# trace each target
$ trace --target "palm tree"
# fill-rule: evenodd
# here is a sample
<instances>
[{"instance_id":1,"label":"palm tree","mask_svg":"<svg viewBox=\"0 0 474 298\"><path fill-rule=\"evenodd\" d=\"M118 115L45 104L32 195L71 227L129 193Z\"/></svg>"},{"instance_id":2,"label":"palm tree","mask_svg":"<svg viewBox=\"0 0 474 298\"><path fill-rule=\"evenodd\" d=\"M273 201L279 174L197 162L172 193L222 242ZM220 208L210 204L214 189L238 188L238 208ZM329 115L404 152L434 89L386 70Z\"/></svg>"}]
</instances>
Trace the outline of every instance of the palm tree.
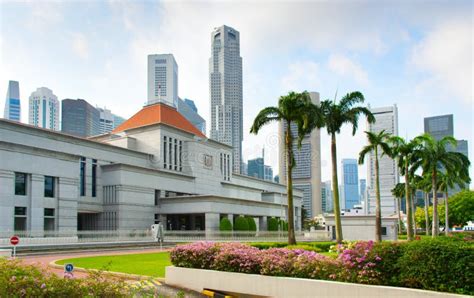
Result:
<instances>
[{"instance_id":1,"label":"palm tree","mask_svg":"<svg viewBox=\"0 0 474 298\"><path fill-rule=\"evenodd\" d=\"M413 215L414 211L412 207L412 197L410 191L410 173L409 175L410 166L414 161L415 156L414 155L415 149L419 146L419 142L417 140L407 141L401 137L395 136L389 137L389 142L391 146L392 152L391 158L397 158L397 162L400 169L404 174L405 180L405 194L407 210L407 237L408 241L413 240L414 227Z\"/></svg>"},{"instance_id":2,"label":"palm tree","mask_svg":"<svg viewBox=\"0 0 474 298\"><path fill-rule=\"evenodd\" d=\"M445 209L445 235L448 235L449 231L449 218L448 214L449 210L449 206L448 202L449 196L448 189L457 186L461 188L465 188L470 182L469 172L468 171L470 163L468 158L463 155L458 157L460 158L459 163L458 163L454 172L445 172L447 173L440 172L438 178L439 182L438 187L439 191L444 192Z\"/></svg>"},{"instance_id":3,"label":"palm tree","mask_svg":"<svg viewBox=\"0 0 474 298\"><path fill-rule=\"evenodd\" d=\"M421 167L424 173L431 176L431 184L433 199L433 210L432 233L432 238L439 235L438 201L437 199L438 181L438 176L441 171L445 171L448 173L455 172L461 165L465 165L465 157L462 153L450 151L449 148L455 148L457 145L457 141L452 137L448 136L444 137L440 140L436 140L429 134L424 134L416 138L416 139L422 143L422 147L415 153L419 159L413 164L414 169Z\"/></svg>"},{"instance_id":4,"label":"palm tree","mask_svg":"<svg viewBox=\"0 0 474 298\"><path fill-rule=\"evenodd\" d=\"M430 201L429 198L429 193L431 189L431 179L428 175L422 176L416 175L415 184L416 189L422 190L424 194L424 203L425 225L425 234L429 236L430 232L429 227L430 229L429 210Z\"/></svg>"},{"instance_id":5,"label":"palm tree","mask_svg":"<svg viewBox=\"0 0 474 298\"><path fill-rule=\"evenodd\" d=\"M375 159L375 177L376 207L376 241L381 242L382 240L382 223L381 212L380 193L379 170L379 148L381 149L380 153L380 157L385 154L391 157L391 149L387 141L391 135L383 130L377 133L371 132L366 132L368 141L368 145L365 146L359 154L359 164L363 164L366 155L373 152Z\"/></svg>"},{"instance_id":6,"label":"palm tree","mask_svg":"<svg viewBox=\"0 0 474 298\"><path fill-rule=\"evenodd\" d=\"M296 243L294 227L293 189L292 174L293 169L296 165L294 157L293 148L295 134L292 131L292 124L296 124L297 130L296 135L298 139L298 150L301 146L301 143L305 135L310 132L312 128L322 124L320 115L321 115L319 108L312 103L308 92L299 93L290 92L287 96L280 96L277 107L268 107L261 110L255 119L250 131L252 133L257 134L262 127L270 122L281 121L286 125L285 138L285 144L287 180L288 216L288 244L292 245Z\"/></svg>"},{"instance_id":7,"label":"palm tree","mask_svg":"<svg viewBox=\"0 0 474 298\"><path fill-rule=\"evenodd\" d=\"M397 183L393 189L391 190L392 194L396 199L397 197L397 212L400 229L399 233L400 232L402 231L403 223L401 216L401 207L402 199L404 198L405 194L405 187L404 183Z\"/></svg>"},{"instance_id":8,"label":"palm tree","mask_svg":"<svg viewBox=\"0 0 474 298\"><path fill-rule=\"evenodd\" d=\"M332 174L333 202L336 230L336 239L338 243L341 243L343 238L340 213L339 196L337 172L337 152L336 135L340 133L341 129L344 124L348 124L352 125L352 134L355 135L358 127L358 121L361 114L365 115L369 123L375 122L375 118L368 108L355 105L364 102L364 97L362 93L356 91L347 94L337 103L335 97L334 101L330 100L325 100L321 102L320 107L323 119L323 124L326 128L327 132L331 137L331 152Z\"/></svg>"}]
</instances>

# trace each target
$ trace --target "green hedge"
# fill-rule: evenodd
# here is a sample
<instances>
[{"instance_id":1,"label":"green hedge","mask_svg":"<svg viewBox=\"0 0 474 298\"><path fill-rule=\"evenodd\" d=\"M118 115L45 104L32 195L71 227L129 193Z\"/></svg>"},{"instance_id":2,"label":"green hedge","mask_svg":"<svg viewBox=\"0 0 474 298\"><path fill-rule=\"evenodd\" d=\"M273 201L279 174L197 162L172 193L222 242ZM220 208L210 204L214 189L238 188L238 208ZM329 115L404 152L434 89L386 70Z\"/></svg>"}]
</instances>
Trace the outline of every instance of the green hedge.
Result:
<instances>
[{"instance_id":1,"label":"green hedge","mask_svg":"<svg viewBox=\"0 0 474 298\"><path fill-rule=\"evenodd\" d=\"M272 217L267 219L267 227L268 231L278 231L278 219Z\"/></svg>"},{"instance_id":2,"label":"green hedge","mask_svg":"<svg viewBox=\"0 0 474 298\"><path fill-rule=\"evenodd\" d=\"M232 224L229 219L225 217L221 219L219 229L221 231L232 231Z\"/></svg>"},{"instance_id":3,"label":"green hedge","mask_svg":"<svg viewBox=\"0 0 474 298\"><path fill-rule=\"evenodd\" d=\"M403 255L398 259L399 279L400 285L409 287L473 295L474 291L474 246L470 243L452 238L444 237L410 242L405 244Z\"/></svg>"},{"instance_id":4,"label":"green hedge","mask_svg":"<svg viewBox=\"0 0 474 298\"><path fill-rule=\"evenodd\" d=\"M234 230L237 231L247 231L249 230L249 226L247 218L243 217L244 216L240 216L235 219Z\"/></svg>"},{"instance_id":5,"label":"green hedge","mask_svg":"<svg viewBox=\"0 0 474 298\"><path fill-rule=\"evenodd\" d=\"M320 252L328 252L331 246L335 245L337 243L333 242L325 241L327 242L299 242L297 246L302 246L306 247L302 249L305 249ZM287 247L289 243L285 242L253 242L248 244L252 245L250 246L256 247L260 249L279 248Z\"/></svg>"},{"instance_id":6,"label":"green hedge","mask_svg":"<svg viewBox=\"0 0 474 298\"><path fill-rule=\"evenodd\" d=\"M248 222L249 231L257 231L257 228L254 218L250 217L246 217L246 218Z\"/></svg>"}]
</instances>

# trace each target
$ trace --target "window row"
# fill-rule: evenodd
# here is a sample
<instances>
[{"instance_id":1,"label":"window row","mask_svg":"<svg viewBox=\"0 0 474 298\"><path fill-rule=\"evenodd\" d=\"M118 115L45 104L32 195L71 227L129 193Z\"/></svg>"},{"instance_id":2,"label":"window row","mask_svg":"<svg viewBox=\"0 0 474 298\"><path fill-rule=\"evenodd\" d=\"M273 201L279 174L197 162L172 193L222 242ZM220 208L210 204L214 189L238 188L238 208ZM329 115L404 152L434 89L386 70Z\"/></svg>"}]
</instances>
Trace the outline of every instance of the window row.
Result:
<instances>
[{"instance_id":1,"label":"window row","mask_svg":"<svg viewBox=\"0 0 474 298\"><path fill-rule=\"evenodd\" d=\"M220 169L223 179L227 181L230 181L230 172L231 174L230 165L230 154L221 153L220 156Z\"/></svg>"},{"instance_id":2,"label":"window row","mask_svg":"<svg viewBox=\"0 0 474 298\"><path fill-rule=\"evenodd\" d=\"M28 175L29 174L16 172L15 175L15 186L14 191L15 195L27 196L28 192ZM51 176L44 176L44 197L55 197L55 184L56 178Z\"/></svg>"},{"instance_id":3,"label":"window row","mask_svg":"<svg viewBox=\"0 0 474 298\"><path fill-rule=\"evenodd\" d=\"M182 172L182 141L175 138L164 136L163 139L163 165L165 169L173 170Z\"/></svg>"},{"instance_id":4,"label":"window row","mask_svg":"<svg viewBox=\"0 0 474 298\"><path fill-rule=\"evenodd\" d=\"M86 159L85 157L81 157L80 162L80 196L86 196ZM92 159L91 175L92 179L91 184L91 196L96 198L97 194L97 161L96 159Z\"/></svg>"},{"instance_id":5,"label":"window row","mask_svg":"<svg viewBox=\"0 0 474 298\"><path fill-rule=\"evenodd\" d=\"M28 215L27 211L27 207L14 207L14 231L28 231L27 222ZM44 231L55 231L55 208L44 208L43 214L44 216L43 225Z\"/></svg>"}]
</instances>

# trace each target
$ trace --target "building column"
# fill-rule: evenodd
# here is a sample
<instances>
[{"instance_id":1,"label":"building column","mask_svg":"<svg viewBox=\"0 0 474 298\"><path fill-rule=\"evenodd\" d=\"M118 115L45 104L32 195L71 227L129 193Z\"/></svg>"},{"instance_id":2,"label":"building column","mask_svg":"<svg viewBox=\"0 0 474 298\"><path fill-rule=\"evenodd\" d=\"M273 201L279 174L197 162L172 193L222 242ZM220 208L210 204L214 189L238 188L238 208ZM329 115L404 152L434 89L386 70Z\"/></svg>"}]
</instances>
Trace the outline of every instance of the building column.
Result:
<instances>
[{"instance_id":1,"label":"building column","mask_svg":"<svg viewBox=\"0 0 474 298\"><path fill-rule=\"evenodd\" d=\"M259 231L266 231L268 230L267 221L267 217L265 216L261 216L263 217L259 217L259 221L258 225Z\"/></svg>"},{"instance_id":2,"label":"building column","mask_svg":"<svg viewBox=\"0 0 474 298\"><path fill-rule=\"evenodd\" d=\"M78 213L77 208L79 196L79 183L78 179L65 178L61 177L58 180L58 187L56 215L58 232L59 232L63 235L72 236L77 236L77 229Z\"/></svg>"},{"instance_id":3,"label":"building column","mask_svg":"<svg viewBox=\"0 0 474 298\"><path fill-rule=\"evenodd\" d=\"M13 171L0 170L0 198L2 198L0 201L0 232L9 232L6 234L0 233L1 237L7 237L13 235L14 227L14 206L15 202L14 197L14 182L15 176Z\"/></svg>"},{"instance_id":4,"label":"building column","mask_svg":"<svg viewBox=\"0 0 474 298\"><path fill-rule=\"evenodd\" d=\"M30 210L27 210L28 217L29 221L29 227L31 236L42 237L44 234L44 208L43 204L44 196L44 176L40 175L32 174L30 179L31 183L31 187L28 188L28 195L30 200L29 204Z\"/></svg>"},{"instance_id":5,"label":"building column","mask_svg":"<svg viewBox=\"0 0 474 298\"><path fill-rule=\"evenodd\" d=\"M219 225L220 217L219 213L205 213L205 230L208 231L218 231L219 229Z\"/></svg>"}]
</instances>

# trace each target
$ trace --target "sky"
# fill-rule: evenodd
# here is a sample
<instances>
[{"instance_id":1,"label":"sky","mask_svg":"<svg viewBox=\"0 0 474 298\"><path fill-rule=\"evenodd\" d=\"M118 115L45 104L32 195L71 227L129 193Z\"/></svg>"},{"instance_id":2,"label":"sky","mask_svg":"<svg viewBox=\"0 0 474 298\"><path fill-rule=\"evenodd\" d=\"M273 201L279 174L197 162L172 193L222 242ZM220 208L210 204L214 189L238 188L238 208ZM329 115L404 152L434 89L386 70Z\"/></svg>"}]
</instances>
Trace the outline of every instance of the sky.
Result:
<instances>
[{"instance_id":1,"label":"sky","mask_svg":"<svg viewBox=\"0 0 474 298\"><path fill-rule=\"evenodd\" d=\"M0 112L2 116L8 80L19 80L23 122L27 122L28 96L39 87L49 87L60 98L83 98L93 105L104 106L123 117L130 117L146 103L146 66L148 54L173 53L179 67L179 97L194 100L202 116L209 122L209 59L211 52L211 33L214 28L225 24L239 31L243 64L243 83L244 131L243 152L244 160L261 156L261 147L265 146L265 161L278 173L277 123L267 126L257 136L247 133L257 113L264 107L277 105L278 97L292 91L315 91L320 93L321 100L335 98L356 90L363 93L367 103L374 107L397 105L399 118L399 135L410 139L423 132L423 117L454 113L454 133L456 138L469 140L469 159L474 161L473 38L473 1L410 1L406 0L394 1L214 1L10 1L0 0ZM338 138L338 158L356 158L365 143L366 122L361 119L357 134L353 137L349 127L344 128ZM322 180L331 178L329 137L323 130L321 134ZM359 166L359 179L367 176L366 166Z\"/></svg>"}]
</instances>

